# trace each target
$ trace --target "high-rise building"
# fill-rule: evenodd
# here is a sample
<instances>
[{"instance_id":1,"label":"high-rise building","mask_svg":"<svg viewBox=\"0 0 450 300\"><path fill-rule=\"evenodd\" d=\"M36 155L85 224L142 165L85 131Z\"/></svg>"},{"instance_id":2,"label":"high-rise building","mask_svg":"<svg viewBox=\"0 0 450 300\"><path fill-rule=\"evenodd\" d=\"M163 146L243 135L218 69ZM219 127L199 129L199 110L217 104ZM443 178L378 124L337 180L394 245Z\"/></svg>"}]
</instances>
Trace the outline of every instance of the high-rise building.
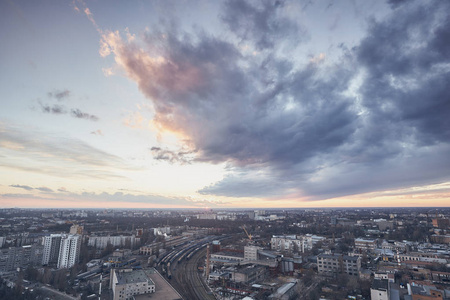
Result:
<instances>
[{"instance_id":1,"label":"high-rise building","mask_svg":"<svg viewBox=\"0 0 450 300\"><path fill-rule=\"evenodd\" d=\"M80 251L81 241L81 235L71 234L52 234L48 236L45 236L43 241L44 247L43 257L42 262L43 265L48 265L50 264L57 265L58 268L69 268L75 264L78 260L79 255Z\"/></svg>"},{"instance_id":2,"label":"high-rise building","mask_svg":"<svg viewBox=\"0 0 450 300\"><path fill-rule=\"evenodd\" d=\"M56 264L58 261L59 254L62 235L63 234L52 234L44 237L43 240L44 249L42 263L44 265L52 264Z\"/></svg>"},{"instance_id":3,"label":"high-rise building","mask_svg":"<svg viewBox=\"0 0 450 300\"><path fill-rule=\"evenodd\" d=\"M61 241L57 268L69 268L76 264L78 261L80 251L81 241L81 235L67 235L62 238Z\"/></svg>"}]
</instances>

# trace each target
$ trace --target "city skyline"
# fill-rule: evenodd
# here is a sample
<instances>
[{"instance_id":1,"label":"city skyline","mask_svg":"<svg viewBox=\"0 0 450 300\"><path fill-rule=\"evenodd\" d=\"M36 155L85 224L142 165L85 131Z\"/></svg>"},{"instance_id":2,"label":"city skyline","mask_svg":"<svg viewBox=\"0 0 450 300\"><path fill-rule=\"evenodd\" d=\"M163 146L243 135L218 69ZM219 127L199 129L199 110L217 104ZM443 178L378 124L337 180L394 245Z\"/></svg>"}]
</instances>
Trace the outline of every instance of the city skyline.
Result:
<instances>
[{"instance_id":1,"label":"city skyline","mask_svg":"<svg viewBox=\"0 0 450 300\"><path fill-rule=\"evenodd\" d=\"M450 97L447 91L450 81L450 3L443 1L204 1L154 1L130 3L119 1L1 1L0 6L0 66L0 207L63 208L203 208L449 207L450 190Z\"/></svg>"}]
</instances>

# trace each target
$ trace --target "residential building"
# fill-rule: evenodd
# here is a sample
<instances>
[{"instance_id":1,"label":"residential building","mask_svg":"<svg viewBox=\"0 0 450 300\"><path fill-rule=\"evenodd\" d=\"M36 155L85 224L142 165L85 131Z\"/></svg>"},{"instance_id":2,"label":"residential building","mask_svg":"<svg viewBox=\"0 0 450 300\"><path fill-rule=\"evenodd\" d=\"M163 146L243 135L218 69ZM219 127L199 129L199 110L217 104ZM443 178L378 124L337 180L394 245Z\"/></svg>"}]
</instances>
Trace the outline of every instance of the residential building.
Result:
<instances>
[{"instance_id":1,"label":"residential building","mask_svg":"<svg viewBox=\"0 0 450 300\"><path fill-rule=\"evenodd\" d=\"M271 239L271 248L272 250L292 252L304 252L307 250L311 250L315 244L326 239L325 237L318 236L310 234L304 235L286 235L278 236L274 235Z\"/></svg>"},{"instance_id":2,"label":"residential building","mask_svg":"<svg viewBox=\"0 0 450 300\"><path fill-rule=\"evenodd\" d=\"M41 265L42 261L43 250L43 246L39 245L26 245L28 246L14 247L10 247L6 249L0 249L0 271L11 271L16 270L19 268L25 268L29 266L37 266Z\"/></svg>"},{"instance_id":3,"label":"residential building","mask_svg":"<svg viewBox=\"0 0 450 300\"><path fill-rule=\"evenodd\" d=\"M58 261L59 253L60 249L60 245L63 234L52 234L48 236L45 236L43 239L44 252L43 253L42 264L45 265L52 264L56 264Z\"/></svg>"},{"instance_id":4,"label":"residential building","mask_svg":"<svg viewBox=\"0 0 450 300\"><path fill-rule=\"evenodd\" d=\"M343 273L353 276L358 276L361 268L361 258L356 256L351 256L340 254L320 254L317 258L317 262L318 270L319 274L328 275L332 275L336 274Z\"/></svg>"},{"instance_id":5,"label":"residential building","mask_svg":"<svg viewBox=\"0 0 450 300\"><path fill-rule=\"evenodd\" d=\"M88 242L88 246L90 246L94 247L98 249L104 249L106 248L108 244L110 244L114 247L123 247L127 246L131 248L132 248L137 244L140 242L140 238L133 236L135 235L127 236L122 235L118 236L90 236Z\"/></svg>"},{"instance_id":6,"label":"residential building","mask_svg":"<svg viewBox=\"0 0 450 300\"><path fill-rule=\"evenodd\" d=\"M376 249L377 247L377 240L375 239L366 239L358 238L356 239L355 240L355 248L356 250L365 251L372 251Z\"/></svg>"},{"instance_id":7,"label":"residential building","mask_svg":"<svg viewBox=\"0 0 450 300\"><path fill-rule=\"evenodd\" d=\"M80 252L81 240L81 235L66 235L61 240L57 268L69 268L76 264L78 260Z\"/></svg>"}]
</instances>

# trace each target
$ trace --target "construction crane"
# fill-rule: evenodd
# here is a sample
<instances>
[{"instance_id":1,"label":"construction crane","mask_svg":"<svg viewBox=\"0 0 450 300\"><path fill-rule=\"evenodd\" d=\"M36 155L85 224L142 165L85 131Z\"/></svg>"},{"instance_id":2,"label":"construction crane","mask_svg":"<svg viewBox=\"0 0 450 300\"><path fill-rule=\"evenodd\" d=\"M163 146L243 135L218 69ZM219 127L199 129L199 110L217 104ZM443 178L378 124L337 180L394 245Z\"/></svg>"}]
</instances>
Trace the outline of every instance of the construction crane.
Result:
<instances>
[{"instance_id":1,"label":"construction crane","mask_svg":"<svg viewBox=\"0 0 450 300\"><path fill-rule=\"evenodd\" d=\"M248 233L245 227L246 226L242 226L242 228L246 234L250 241L252 241L252 235Z\"/></svg>"}]
</instances>

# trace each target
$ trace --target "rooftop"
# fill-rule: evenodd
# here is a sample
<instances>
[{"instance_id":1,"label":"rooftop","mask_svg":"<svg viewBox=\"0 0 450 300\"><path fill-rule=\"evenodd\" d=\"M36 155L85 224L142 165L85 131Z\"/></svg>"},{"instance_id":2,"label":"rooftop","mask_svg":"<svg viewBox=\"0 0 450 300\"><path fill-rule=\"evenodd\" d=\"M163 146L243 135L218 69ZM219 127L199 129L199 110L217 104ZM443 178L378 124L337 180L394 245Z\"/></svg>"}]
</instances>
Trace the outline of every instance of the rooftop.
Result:
<instances>
[{"instance_id":1,"label":"rooftop","mask_svg":"<svg viewBox=\"0 0 450 300\"><path fill-rule=\"evenodd\" d=\"M154 283L148 276L144 270L132 270L134 271L117 272L118 283L119 285L132 283L147 282L148 282L153 285Z\"/></svg>"}]
</instances>

